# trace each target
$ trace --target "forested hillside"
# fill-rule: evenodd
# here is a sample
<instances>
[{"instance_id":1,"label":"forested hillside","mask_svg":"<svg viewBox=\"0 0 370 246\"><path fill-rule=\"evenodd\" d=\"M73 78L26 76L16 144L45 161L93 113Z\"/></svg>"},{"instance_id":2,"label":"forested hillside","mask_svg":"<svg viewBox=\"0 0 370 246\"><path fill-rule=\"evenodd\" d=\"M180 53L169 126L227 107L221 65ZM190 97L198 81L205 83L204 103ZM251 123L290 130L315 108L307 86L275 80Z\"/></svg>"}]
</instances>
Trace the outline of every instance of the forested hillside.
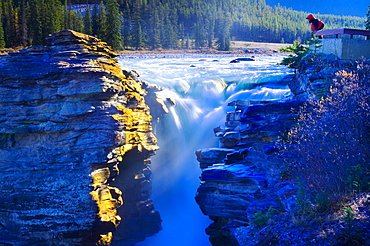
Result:
<instances>
[{"instance_id":1,"label":"forested hillside","mask_svg":"<svg viewBox=\"0 0 370 246\"><path fill-rule=\"evenodd\" d=\"M0 48L21 46L40 45L44 44L44 38L50 33L68 28L96 36L106 41L116 49L129 48L139 49L144 48L200 48L205 47L226 50L230 49L230 40L292 43L295 40L304 40L309 37L309 27L305 19L308 13L295 11L281 6L268 6L264 0L137 0L106 0L102 1L72 0L1 0ZM317 16L326 23L325 28L349 27L356 28L364 28L365 18L344 16L324 15Z\"/></svg>"}]
</instances>

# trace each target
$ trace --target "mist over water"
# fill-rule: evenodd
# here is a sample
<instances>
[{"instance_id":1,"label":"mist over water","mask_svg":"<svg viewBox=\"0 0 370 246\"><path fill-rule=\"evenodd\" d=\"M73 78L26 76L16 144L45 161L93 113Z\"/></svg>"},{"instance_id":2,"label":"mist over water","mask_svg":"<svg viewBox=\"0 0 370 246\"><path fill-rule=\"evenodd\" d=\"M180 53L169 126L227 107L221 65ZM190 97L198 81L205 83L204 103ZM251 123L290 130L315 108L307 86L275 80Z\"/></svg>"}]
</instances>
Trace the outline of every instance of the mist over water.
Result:
<instances>
[{"instance_id":1,"label":"mist over water","mask_svg":"<svg viewBox=\"0 0 370 246\"><path fill-rule=\"evenodd\" d=\"M199 178L201 171L195 155L196 150L202 148L218 147L218 140L213 133L213 128L224 124L226 112L232 110L226 103L235 100L244 100L283 99L289 95L289 87L276 84L277 80L292 71L283 66L275 65L282 60L282 56L258 56L255 61L243 61L239 63L229 63L238 56L201 55L180 55L168 57L137 57L133 55L119 58L119 62L123 70L136 70L143 81L161 86L165 89L158 95L164 99L169 98L175 102L174 106L169 107L170 112L165 116L154 130L160 147L156 155L152 157L152 181L153 187L152 198L156 208L161 215L163 231L136 245L141 246L206 246L210 244L204 230L212 221L201 212L194 198L200 182Z\"/></svg>"}]
</instances>

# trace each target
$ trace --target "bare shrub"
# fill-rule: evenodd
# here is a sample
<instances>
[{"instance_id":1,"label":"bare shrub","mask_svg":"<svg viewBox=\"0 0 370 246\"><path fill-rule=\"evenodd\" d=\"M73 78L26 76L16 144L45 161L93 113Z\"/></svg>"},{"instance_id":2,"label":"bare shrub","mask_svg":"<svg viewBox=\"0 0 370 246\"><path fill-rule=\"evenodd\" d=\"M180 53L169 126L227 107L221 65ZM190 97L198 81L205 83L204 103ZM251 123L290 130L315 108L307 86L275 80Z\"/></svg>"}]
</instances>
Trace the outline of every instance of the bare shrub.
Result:
<instances>
[{"instance_id":1,"label":"bare shrub","mask_svg":"<svg viewBox=\"0 0 370 246\"><path fill-rule=\"evenodd\" d=\"M289 164L288 169L293 177L301 181L313 200L319 194L325 193L332 199L346 194L369 190L370 174L369 132L370 128L370 104L369 67L360 64L358 69L353 72L342 71L337 74L341 79L336 80L330 91L329 95L319 100L309 100L300 110L300 116L296 127L290 131L283 147L289 154Z\"/></svg>"}]
</instances>

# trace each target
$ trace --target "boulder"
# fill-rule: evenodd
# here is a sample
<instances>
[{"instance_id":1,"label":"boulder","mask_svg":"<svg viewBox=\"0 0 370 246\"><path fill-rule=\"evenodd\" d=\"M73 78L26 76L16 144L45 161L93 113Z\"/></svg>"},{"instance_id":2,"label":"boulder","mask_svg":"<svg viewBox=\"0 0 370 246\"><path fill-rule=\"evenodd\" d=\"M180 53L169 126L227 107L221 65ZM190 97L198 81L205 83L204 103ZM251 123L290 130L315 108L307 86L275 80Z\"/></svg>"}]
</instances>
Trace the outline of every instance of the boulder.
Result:
<instances>
[{"instance_id":1,"label":"boulder","mask_svg":"<svg viewBox=\"0 0 370 246\"><path fill-rule=\"evenodd\" d=\"M228 153L232 153L234 151L229 149L223 148L207 148L205 149L200 149L195 152L197 159L200 163L200 166L202 169L217 163L223 163L224 160Z\"/></svg>"},{"instance_id":2,"label":"boulder","mask_svg":"<svg viewBox=\"0 0 370 246\"><path fill-rule=\"evenodd\" d=\"M253 56L251 57L245 57L233 59L233 60L229 62L231 63L240 63L242 61L254 61L256 60Z\"/></svg>"},{"instance_id":3,"label":"boulder","mask_svg":"<svg viewBox=\"0 0 370 246\"><path fill-rule=\"evenodd\" d=\"M246 210L253 201L256 192L266 185L266 178L262 175L258 174L254 174L253 170L250 166L246 166L241 164L232 164L228 165L222 164L216 164L203 170L201 177L202 183L198 189L196 197L196 200L204 214L211 216L230 218L241 220L248 221Z\"/></svg>"}]
</instances>

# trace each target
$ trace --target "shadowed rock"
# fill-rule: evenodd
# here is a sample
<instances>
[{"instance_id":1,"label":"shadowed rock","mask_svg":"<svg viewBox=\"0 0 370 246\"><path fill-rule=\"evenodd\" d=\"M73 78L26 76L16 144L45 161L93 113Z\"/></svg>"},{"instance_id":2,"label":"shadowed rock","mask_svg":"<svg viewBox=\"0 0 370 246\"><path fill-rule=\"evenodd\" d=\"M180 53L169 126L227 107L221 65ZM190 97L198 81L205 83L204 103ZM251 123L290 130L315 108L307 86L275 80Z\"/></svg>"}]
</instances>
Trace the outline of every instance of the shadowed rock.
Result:
<instances>
[{"instance_id":1,"label":"shadowed rock","mask_svg":"<svg viewBox=\"0 0 370 246\"><path fill-rule=\"evenodd\" d=\"M234 246L240 245L235 235L234 229L244 227L250 224L257 212L265 213L271 208L285 210L295 207L295 197L296 187L289 182L280 182L281 160L279 156L278 149L275 145L277 140L285 134L293 125L297 116L298 108L304 103L300 102L263 102L257 103L239 100L229 103L229 106L234 106L235 110L227 113L225 125L214 129L214 133L220 140L221 148L197 150L196 155L202 169L200 186L197 191L196 200L203 213L214 221L206 230L211 242L215 246L229 245Z\"/></svg>"}]
</instances>

